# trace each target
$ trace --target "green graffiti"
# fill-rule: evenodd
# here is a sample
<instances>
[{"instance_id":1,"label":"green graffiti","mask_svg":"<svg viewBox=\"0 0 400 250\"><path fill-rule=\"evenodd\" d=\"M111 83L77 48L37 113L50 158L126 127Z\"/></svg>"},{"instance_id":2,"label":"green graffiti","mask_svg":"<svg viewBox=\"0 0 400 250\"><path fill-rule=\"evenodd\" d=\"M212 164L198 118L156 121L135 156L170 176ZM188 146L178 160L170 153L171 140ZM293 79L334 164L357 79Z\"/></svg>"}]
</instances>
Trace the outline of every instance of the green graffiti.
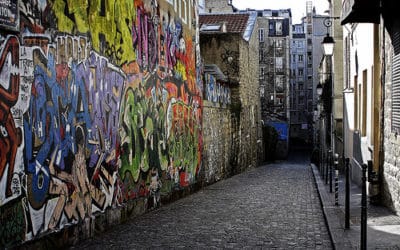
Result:
<instances>
[{"instance_id":1,"label":"green graffiti","mask_svg":"<svg viewBox=\"0 0 400 250\"><path fill-rule=\"evenodd\" d=\"M125 176L126 171L130 172L135 182L137 182L139 178L140 171L140 167L142 160L142 153L144 149L144 142L140 140L139 134L143 121L143 116L145 104L138 100L141 97L133 91L130 87L125 94L125 99L123 103L121 109L123 113L121 115L121 125L122 127L120 135L121 135L121 145L123 152L121 158L122 166L120 170L121 176Z\"/></svg>"},{"instance_id":2,"label":"green graffiti","mask_svg":"<svg viewBox=\"0 0 400 250\"><path fill-rule=\"evenodd\" d=\"M25 238L26 225L25 214L24 209L21 201L16 202L11 202L1 207L0 208L0 248L20 242L24 242Z\"/></svg>"}]
</instances>

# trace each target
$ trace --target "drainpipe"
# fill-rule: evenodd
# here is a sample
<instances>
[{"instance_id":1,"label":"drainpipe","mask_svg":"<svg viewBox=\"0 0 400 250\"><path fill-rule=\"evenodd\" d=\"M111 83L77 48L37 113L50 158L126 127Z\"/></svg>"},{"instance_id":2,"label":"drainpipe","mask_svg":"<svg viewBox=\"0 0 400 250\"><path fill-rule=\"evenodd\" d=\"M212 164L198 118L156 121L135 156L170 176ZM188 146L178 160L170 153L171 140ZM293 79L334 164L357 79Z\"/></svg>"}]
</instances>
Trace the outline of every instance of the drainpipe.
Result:
<instances>
[{"instance_id":1,"label":"drainpipe","mask_svg":"<svg viewBox=\"0 0 400 250\"><path fill-rule=\"evenodd\" d=\"M383 192L383 187L382 182L383 176L384 154L384 121L385 109L384 105L385 97L385 92L386 70L386 55L385 53L386 49L385 38L386 40L384 19L381 16L382 37L381 42L382 40L382 47L381 51L382 51L381 74L380 85L381 83L381 98L380 117L379 132L380 136L379 145L379 163L378 176L380 196L382 196Z\"/></svg>"}]
</instances>

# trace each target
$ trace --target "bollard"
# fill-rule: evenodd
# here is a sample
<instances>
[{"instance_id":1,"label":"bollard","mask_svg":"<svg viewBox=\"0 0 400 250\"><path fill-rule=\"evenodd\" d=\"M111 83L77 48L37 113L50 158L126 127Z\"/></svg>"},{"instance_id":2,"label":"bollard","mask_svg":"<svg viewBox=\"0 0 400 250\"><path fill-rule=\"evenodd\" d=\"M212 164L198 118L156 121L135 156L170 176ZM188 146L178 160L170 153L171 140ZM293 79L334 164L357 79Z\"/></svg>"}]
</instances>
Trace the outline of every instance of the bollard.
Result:
<instances>
[{"instance_id":1,"label":"bollard","mask_svg":"<svg viewBox=\"0 0 400 250\"><path fill-rule=\"evenodd\" d=\"M367 164L363 164L362 167L362 188L361 207L361 240L360 247L361 245L361 250L367 249L367 198L366 181L367 179L366 174L367 168Z\"/></svg>"},{"instance_id":2,"label":"bollard","mask_svg":"<svg viewBox=\"0 0 400 250\"><path fill-rule=\"evenodd\" d=\"M327 162L326 166L325 175L326 179L325 177L325 184L328 184L328 177L329 167L331 164L331 160L332 150L328 150L327 158Z\"/></svg>"},{"instance_id":3,"label":"bollard","mask_svg":"<svg viewBox=\"0 0 400 250\"><path fill-rule=\"evenodd\" d=\"M332 185L333 181L332 183L333 175L333 168L331 163L329 166L329 179L330 193L332 193L332 187L333 183ZM334 157L332 154L332 158ZM333 161L335 160L333 159L332 159Z\"/></svg>"},{"instance_id":4,"label":"bollard","mask_svg":"<svg viewBox=\"0 0 400 250\"><path fill-rule=\"evenodd\" d=\"M350 177L349 164L350 160L351 159L347 158L345 160L345 177L346 181L345 186L345 228L348 229L350 228Z\"/></svg>"},{"instance_id":5,"label":"bollard","mask_svg":"<svg viewBox=\"0 0 400 250\"><path fill-rule=\"evenodd\" d=\"M334 156L334 160L335 176L335 205L338 206L339 204L338 196L339 194L339 176L338 163L338 159L339 155L337 154L336 154Z\"/></svg>"}]
</instances>

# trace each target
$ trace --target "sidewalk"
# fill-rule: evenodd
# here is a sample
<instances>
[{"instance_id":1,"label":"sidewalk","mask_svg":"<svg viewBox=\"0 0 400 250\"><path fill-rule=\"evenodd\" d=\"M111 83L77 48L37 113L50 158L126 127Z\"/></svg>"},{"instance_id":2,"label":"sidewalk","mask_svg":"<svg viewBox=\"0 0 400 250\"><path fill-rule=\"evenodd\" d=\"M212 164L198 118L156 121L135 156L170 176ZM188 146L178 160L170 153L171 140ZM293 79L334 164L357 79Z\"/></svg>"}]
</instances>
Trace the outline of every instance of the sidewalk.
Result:
<instances>
[{"instance_id":1,"label":"sidewalk","mask_svg":"<svg viewBox=\"0 0 400 250\"><path fill-rule=\"evenodd\" d=\"M312 169L321 201L323 211L335 249L360 249L360 234L361 212L361 188L351 182L350 193L350 229L345 229L345 180L343 175L339 175L339 206L335 206L334 187L334 183L332 184L334 192L330 193L330 185L325 183L317 167L313 164L310 165ZM395 215L388 209L384 207L368 204L367 235L367 249L400 249L400 217Z\"/></svg>"}]
</instances>

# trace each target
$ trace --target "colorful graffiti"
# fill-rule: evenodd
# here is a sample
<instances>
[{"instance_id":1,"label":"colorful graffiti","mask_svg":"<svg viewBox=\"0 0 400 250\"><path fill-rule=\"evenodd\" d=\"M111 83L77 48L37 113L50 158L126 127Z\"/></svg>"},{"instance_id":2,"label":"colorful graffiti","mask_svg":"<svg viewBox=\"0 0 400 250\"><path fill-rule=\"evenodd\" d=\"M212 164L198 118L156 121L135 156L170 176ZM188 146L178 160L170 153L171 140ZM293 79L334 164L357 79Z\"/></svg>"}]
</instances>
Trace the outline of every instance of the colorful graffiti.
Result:
<instances>
[{"instance_id":1,"label":"colorful graffiti","mask_svg":"<svg viewBox=\"0 0 400 250\"><path fill-rule=\"evenodd\" d=\"M209 74L205 74L205 80L204 78L205 88L205 94L204 98L209 101L215 103L219 103L222 105L227 105L231 103L231 91L229 87L216 81L215 77Z\"/></svg>"},{"instance_id":2,"label":"colorful graffiti","mask_svg":"<svg viewBox=\"0 0 400 250\"><path fill-rule=\"evenodd\" d=\"M163 10L157 1L64 1L60 0L32 2L21 0L20 6L21 20L21 33L17 35L0 37L0 208L2 214L0 218L0 246L9 246L15 243L35 238L46 232L63 228L66 224L76 223L106 209L140 197L148 197L148 206L159 206L162 195L196 183L201 164L202 144L201 130L202 108L202 92L200 88L197 61L192 39L195 31L174 14L175 5ZM6 214L13 215L12 221ZM56 22L49 22L52 17Z\"/></svg>"},{"instance_id":3,"label":"colorful graffiti","mask_svg":"<svg viewBox=\"0 0 400 250\"><path fill-rule=\"evenodd\" d=\"M0 57L0 66L1 70L0 79L0 147L0 177L3 177L6 172L6 184L5 193L6 197L10 197L12 194L11 188L17 150L21 143L22 139L21 129L16 127L11 110L11 108L17 103L19 92L19 85L20 81L18 72L19 64L19 43L16 37L12 36L7 38L2 49Z\"/></svg>"}]
</instances>

